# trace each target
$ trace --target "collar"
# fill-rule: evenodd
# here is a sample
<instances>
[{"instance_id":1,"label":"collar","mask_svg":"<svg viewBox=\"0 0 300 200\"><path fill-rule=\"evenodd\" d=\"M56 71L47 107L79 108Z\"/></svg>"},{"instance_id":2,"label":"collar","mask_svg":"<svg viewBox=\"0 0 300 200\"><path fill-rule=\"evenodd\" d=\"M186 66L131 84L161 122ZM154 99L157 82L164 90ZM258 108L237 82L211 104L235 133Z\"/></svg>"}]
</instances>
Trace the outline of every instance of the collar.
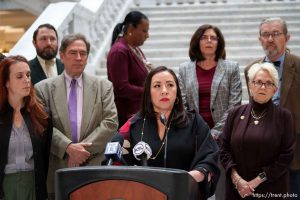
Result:
<instances>
[{"instance_id":1,"label":"collar","mask_svg":"<svg viewBox=\"0 0 300 200\"><path fill-rule=\"evenodd\" d=\"M56 58L54 58L50 60L46 60L42 58L38 55L37 54L37 58L40 63L45 66L46 66L46 61L48 62L52 62L50 63L55 64L56 60Z\"/></svg>"},{"instance_id":2,"label":"collar","mask_svg":"<svg viewBox=\"0 0 300 200\"><path fill-rule=\"evenodd\" d=\"M279 58L274 61L271 61L266 55L265 60L267 62L274 62L279 61L280 63L280 68L282 66L285 58L285 54L287 53L283 53Z\"/></svg>"},{"instance_id":3,"label":"collar","mask_svg":"<svg viewBox=\"0 0 300 200\"><path fill-rule=\"evenodd\" d=\"M73 79L75 79L77 83L77 86L82 88L83 85L82 78L83 75L82 74L78 77L74 78L70 77L64 70L64 75L67 87L70 87L71 85L72 78Z\"/></svg>"}]
</instances>

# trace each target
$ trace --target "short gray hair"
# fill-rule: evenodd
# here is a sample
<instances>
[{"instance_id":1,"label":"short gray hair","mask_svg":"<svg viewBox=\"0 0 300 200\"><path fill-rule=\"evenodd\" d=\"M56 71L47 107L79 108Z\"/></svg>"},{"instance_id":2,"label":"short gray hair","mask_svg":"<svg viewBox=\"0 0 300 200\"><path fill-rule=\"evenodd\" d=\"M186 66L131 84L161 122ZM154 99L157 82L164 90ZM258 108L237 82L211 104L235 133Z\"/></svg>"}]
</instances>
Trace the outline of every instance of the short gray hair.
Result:
<instances>
[{"instance_id":1,"label":"short gray hair","mask_svg":"<svg viewBox=\"0 0 300 200\"><path fill-rule=\"evenodd\" d=\"M61 45L59 51L63 53L65 53L66 50L68 46L72 43L77 40L79 40L83 41L86 45L88 55L90 51L90 44L87 40L85 36L79 33L76 34L71 34L64 36L64 37L61 42Z\"/></svg>"},{"instance_id":2,"label":"short gray hair","mask_svg":"<svg viewBox=\"0 0 300 200\"><path fill-rule=\"evenodd\" d=\"M259 31L260 36L261 34L261 28L263 24L265 24L275 22L280 22L282 24L283 32L286 35L288 32L287 24L286 21L279 17L269 17L264 19L263 19L261 23L260 22Z\"/></svg>"},{"instance_id":3,"label":"short gray hair","mask_svg":"<svg viewBox=\"0 0 300 200\"><path fill-rule=\"evenodd\" d=\"M254 79L255 75L260 71L263 70L268 72L272 79L276 87L278 87L278 82L279 78L278 73L276 69L272 63L265 62L263 63L257 63L252 65L249 70L248 73L249 82L251 83Z\"/></svg>"}]
</instances>

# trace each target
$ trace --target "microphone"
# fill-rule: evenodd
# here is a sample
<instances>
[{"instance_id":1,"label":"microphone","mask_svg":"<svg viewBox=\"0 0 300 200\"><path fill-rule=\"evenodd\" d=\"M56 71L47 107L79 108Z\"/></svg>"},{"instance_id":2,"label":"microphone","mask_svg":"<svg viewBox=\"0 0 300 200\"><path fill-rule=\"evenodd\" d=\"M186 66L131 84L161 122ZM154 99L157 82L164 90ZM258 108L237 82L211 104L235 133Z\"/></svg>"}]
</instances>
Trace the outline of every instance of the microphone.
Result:
<instances>
[{"instance_id":1,"label":"microphone","mask_svg":"<svg viewBox=\"0 0 300 200\"><path fill-rule=\"evenodd\" d=\"M167 154L167 146L168 138L167 131L168 133L167 126L167 120L164 114L162 112L160 115L160 119L161 123L165 126L165 133L164 131L165 139L165 147L164 151L165 149L164 154L164 166L166 169Z\"/></svg>"},{"instance_id":2,"label":"microphone","mask_svg":"<svg viewBox=\"0 0 300 200\"><path fill-rule=\"evenodd\" d=\"M104 155L105 155L106 159L107 161L108 159L107 165L109 165L109 166L113 164L113 162L123 162L122 153L122 148L124 141L124 139L122 135L118 134L116 134L111 141L112 142L107 143Z\"/></svg>"},{"instance_id":3,"label":"microphone","mask_svg":"<svg viewBox=\"0 0 300 200\"><path fill-rule=\"evenodd\" d=\"M149 145L146 143L142 141L139 142L135 145L133 149L133 153L134 157L138 160L142 160L141 161L142 166L148 166L147 161L151 156L152 155L152 151Z\"/></svg>"},{"instance_id":4,"label":"microphone","mask_svg":"<svg viewBox=\"0 0 300 200\"><path fill-rule=\"evenodd\" d=\"M167 126L167 120L164 114L162 112L160 115L160 119L161 123L165 126Z\"/></svg>"}]
</instances>

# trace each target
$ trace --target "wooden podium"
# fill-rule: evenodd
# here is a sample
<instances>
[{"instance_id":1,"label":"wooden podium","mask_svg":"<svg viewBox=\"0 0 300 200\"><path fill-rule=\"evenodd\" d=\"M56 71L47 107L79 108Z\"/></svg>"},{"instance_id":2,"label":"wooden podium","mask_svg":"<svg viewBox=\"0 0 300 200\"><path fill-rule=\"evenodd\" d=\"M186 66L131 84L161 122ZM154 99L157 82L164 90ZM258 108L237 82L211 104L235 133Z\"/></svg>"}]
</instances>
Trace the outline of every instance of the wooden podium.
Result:
<instances>
[{"instance_id":1,"label":"wooden podium","mask_svg":"<svg viewBox=\"0 0 300 200\"><path fill-rule=\"evenodd\" d=\"M55 178L55 196L56 200L109 200L196 200L200 199L198 184L196 182L186 171L174 169L159 168L151 167L121 166L99 166L97 167L82 167L61 169L56 171Z\"/></svg>"}]
</instances>

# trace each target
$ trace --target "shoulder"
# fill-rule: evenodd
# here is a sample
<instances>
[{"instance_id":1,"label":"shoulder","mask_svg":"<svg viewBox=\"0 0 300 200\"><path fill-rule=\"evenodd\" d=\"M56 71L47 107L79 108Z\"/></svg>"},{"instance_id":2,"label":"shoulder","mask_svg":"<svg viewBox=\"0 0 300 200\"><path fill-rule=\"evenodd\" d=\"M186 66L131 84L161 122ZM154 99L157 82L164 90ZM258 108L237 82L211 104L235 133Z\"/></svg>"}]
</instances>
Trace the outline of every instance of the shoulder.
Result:
<instances>
[{"instance_id":1,"label":"shoulder","mask_svg":"<svg viewBox=\"0 0 300 200\"><path fill-rule=\"evenodd\" d=\"M41 65L40 64L38 60L37 57L34 58L28 61L30 68L31 68L37 65Z\"/></svg>"},{"instance_id":2,"label":"shoulder","mask_svg":"<svg viewBox=\"0 0 300 200\"><path fill-rule=\"evenodd\" d=\"M37 61L38 61L37 57L34 58L28 61L29 63L33 63Z\"/></svg>"},{"instance_id":3,"label":"shoulder","mask_svg":"<svg viewBox=\"0 0 300 200\"><path fill-rule=\"evenodd\" d=\"M228 110L228 117L230 116L234 116L238 114L239 113L244 113L246 110L250 105L249 104L246 104L242 105L236 106Z\"/></svg>"},{"instance_id":4,"label":"shoulder","mask_svg":"<svg viewBox=\"0 0 300 200\"><path fill-rule=\"evenodd\" d=\"M194 67L196 62L194 61L187 61L183 63L182 62L179 66L179 70L180 68L183 69Z\"/></svg>"},{"instance_id":5,"label":"shoulder","mask_svg":"<svg viewBox=\"0 0 300 200\"><path fill-rule=\"evenodd\" d=\"M186 61L188 62L181 63L179 66L179 74L181 74L181 75L185 73L187 73L193 71L195 69L196 63L195 61Z\"/></svg>"},{"instance_id":6,"label":"shoulder","mask_svg":"<svg viewBox=\"0 0 300 200\"><path fill-rule=\"evenodd\" d=\"M50 87L54 85L60 85L61 87L61 83L64 81L63 74L60 75L55 77L44 79L41 81L35 84L34 86L37 90L40 89L44 90L45 89Z\"/></svg>"},{"instance_id":7,"label":"shoulder","mask_svg":"<svg viewBox=\"0 0 300 200\"><path fill-rule=\"evenodd\" d=\"M191 121L193 124L197 124L198 128L200 126L206 126L208 127L206 123L200 114L194 110L191 110L187 111L187 117L190 123Z\"/></svg>"},{"instance_id":8,"label":"shoulder","mask_svg":"<svg viewBox=\"0 0 300 200\"><path fill-rule=\"evenodd\" d=\"M300 67L299 63L300 65L300 57L296 55L289 53L287 53L286 56L287 61L293 62L298 64L295 66L299 66Z\"/></svg>"},{"instance_id":9,"label":"shoulder","mask_svg":"<svg viewBox=\"0 0 300 200\"><path fill-rule=\"evenodd\" d=\"M92 75L91 75L84 73L83 74L83 79L85 83L91 84L98 88L107 88L112 87L112 83L107 79Z\"/></svg>"},{"instance_id":10,"label":"shoulder","mask_svg":"<svg viewBox=\"0 0 300 200\"><path fill-rule=\"evenodd\" d=\"M130 51L130 50L127 45L124 41L120 39L119 41L118 39L118 41L114 43L109 52L109 54L119 53L123 53L121 52L125 53Z\"/></svg>"},{"instance_id":11,"label":"shoulder","mask_svg":"<svg viewBox=\"0 0 300 200\"><path fill-rule=\"evenodd\" d=\"M229 60L225 59L227 60L221 59L220 60L219 58L218 63L220 63L226 66L238 66L238 62L237 61Z\"/></svg>"},{"instance_id":12,"label":"shoulder","mask_svg":"<svg viewBox=\"0 0 300 200\"><path fill-rule=\"evenodd\" d=\"M281 115L286 118L292 118L292 115L291 111L286 108L285 108L281 106L275 106L274 104L273 108L274 107L275 112L279 113Z\"/></svg>"},{"instance_id":13,"label":"shoulder","mask_svg":"<svg viewBox=\"0 0 300 200\"><path fill-rule=\"evenodd\" d=\"M228 72L235 71L239 71L239 65L237 61L230 60L226 60L220 59L218 61L218 66L224 67L226 71L230 71Z\"/></svg>"},{"instance_id":14,"label":"shoulder","mask_svg":"<svg viewBox=\"0 0 300 200\"><path fill-rule=\"evenodd\" d=\"M248 72L249 68L253 65L257 63L262 62L263 58L259 59L258 59L252 62L247 65L246 66L244 70L246 72Z\"/></svg>"}]
</instances>

